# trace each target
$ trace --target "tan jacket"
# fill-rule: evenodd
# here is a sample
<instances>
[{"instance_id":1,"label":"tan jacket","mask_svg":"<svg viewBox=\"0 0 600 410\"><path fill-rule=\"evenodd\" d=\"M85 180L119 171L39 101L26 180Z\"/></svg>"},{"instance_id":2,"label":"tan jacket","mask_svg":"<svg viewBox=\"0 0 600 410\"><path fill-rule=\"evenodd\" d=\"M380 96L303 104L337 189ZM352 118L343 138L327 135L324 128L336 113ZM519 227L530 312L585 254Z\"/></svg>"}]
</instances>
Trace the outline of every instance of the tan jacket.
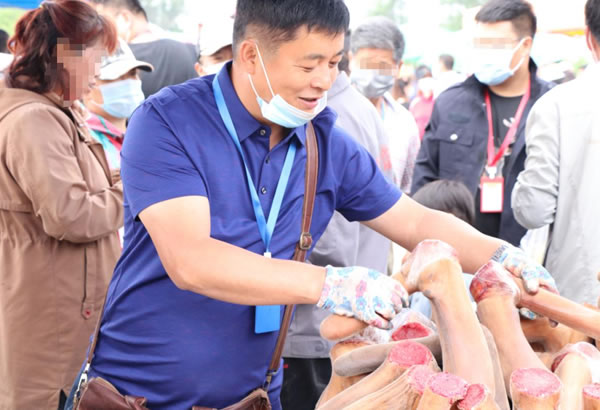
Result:
<instances>
[{"instance_id":1,"label":"tan jacket","mask_svg":"<svg viewBox=\"0 0 600 410\"><path fill-rule=\"evenodd\" d=\"M60 389L68 393L82 363L115 264L120 252L117 229L123 225L122 186L120 182L113 184L103 148L90 137L80 116L68 109L60 108L57 97L41 95L24 90L5 88L0 82L0 410L57 409Z\"/></svg>"}]
</instances>

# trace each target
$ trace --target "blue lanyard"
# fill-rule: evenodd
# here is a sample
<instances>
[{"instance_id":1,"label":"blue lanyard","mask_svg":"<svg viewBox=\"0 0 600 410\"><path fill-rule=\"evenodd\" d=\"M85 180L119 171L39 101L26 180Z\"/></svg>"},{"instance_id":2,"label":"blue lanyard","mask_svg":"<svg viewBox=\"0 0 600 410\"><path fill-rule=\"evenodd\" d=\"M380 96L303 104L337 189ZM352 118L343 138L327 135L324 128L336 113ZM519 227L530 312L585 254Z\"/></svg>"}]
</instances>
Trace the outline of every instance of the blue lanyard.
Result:
<instances>
[{"instance_id":1,"label":"blue lanyard","mask_svg":"<svg viewBox=\"0 0 600 410\"><path fill-rule=\"evenodd\" d=\"M213 81L213 87L216 103L221 117L227 129L239 152L244 164L248 185L259 230L262 239L265 246L265 256L270 257L270 244L282 203L284 194L289 180L297 148L295 143L291 142L289 146L281 174L277 186L268 219L268 222L265 218L259 198L246 162L245 157L236 130L229 112L219 83L217 74Z\"/></svg>"}]
</instances>

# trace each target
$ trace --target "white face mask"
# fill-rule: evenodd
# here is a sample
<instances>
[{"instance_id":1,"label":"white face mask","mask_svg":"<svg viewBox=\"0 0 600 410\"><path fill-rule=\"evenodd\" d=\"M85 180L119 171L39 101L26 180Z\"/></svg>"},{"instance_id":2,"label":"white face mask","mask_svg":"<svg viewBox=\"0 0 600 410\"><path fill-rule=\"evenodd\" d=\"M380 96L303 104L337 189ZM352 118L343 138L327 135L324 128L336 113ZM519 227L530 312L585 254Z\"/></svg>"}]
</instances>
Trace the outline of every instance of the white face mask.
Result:
<instances>
[{"instance_id":1,"label":"white face mask","mask_svg":"<svg viewBox=\"0 0 600 410\"><path fill-rule=\"evenodd\" d=\"M509 67L515 53L521 46L526 39L522 39L516 47L512 49L496 49L478 48L474 50L474 67L473 71L475 76L481 83L492 86L501 84L514 75L514 74L521 66L525 60L525 55L513 70Z\"/></svg>"},{"instance_id":2,"label":"white face mask","mask_svg":"<svg viewBox=\"0 0 600 410\"><path fill-rule=\"evenodd\" d=\"M209 65L203 68L205 75L208 75L217 74L221 69L227 62L228 61L224 61L219 63Z\"/></svg>"},{"instance_id":3,"label":"white face mask","mask_svg":"<svg viewBox=\"0 0 600 410\"><path fill-rule=\"evenodd\" d=\"M252 77L248 74L249 81L255 94L263 116L266 119L285 128L295 128L306 124L319 114L327 105L327 93L318 101L318 105L311 113L298 109L287 102L278 94L274 94L264 63L257 45L257 53L270 91L273 97L268 103L259 96L252 81Z\"/></svg>"}]
</instances>

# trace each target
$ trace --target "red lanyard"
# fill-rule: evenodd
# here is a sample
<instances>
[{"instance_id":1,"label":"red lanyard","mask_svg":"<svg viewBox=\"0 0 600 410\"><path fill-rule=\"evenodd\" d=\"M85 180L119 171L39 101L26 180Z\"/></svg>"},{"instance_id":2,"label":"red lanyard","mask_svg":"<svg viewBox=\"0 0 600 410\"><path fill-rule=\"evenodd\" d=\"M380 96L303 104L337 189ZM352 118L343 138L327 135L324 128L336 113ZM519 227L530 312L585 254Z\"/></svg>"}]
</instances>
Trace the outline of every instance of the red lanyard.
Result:
<instances>
[{"instance_id":1,"label":"red lanyard","mask_svg":"<svg viewBox=\"0 0 600 410\"><path fill-rule=\"evenodd\" d=\"M491 101L489 91L486 87L485 94L485 99L487 111L488 123L488 146L487 167L495 167L500 160L504 155L510 144L513 140L515 136L527 104L530 98L531 90L531 82L529 81L526 93L522 98L516 113L515 118L504 139L504 140L497 153L495 152L494 135Z\"/></svg>"}]
</instances>

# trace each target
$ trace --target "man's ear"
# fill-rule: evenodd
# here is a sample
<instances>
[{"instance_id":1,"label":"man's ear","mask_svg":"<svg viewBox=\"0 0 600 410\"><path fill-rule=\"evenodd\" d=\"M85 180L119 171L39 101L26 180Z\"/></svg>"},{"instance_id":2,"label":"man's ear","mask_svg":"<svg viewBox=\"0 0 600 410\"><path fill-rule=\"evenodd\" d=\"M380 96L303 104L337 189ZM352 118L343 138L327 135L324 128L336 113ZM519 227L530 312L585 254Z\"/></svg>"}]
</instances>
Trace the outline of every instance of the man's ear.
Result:
<instances>
[{"instance_id":1,"label":"man's ear","mask_svg":"<svg viewBox=\"0 0 600 410\"><path fill-rule=\"evenodd\" d=\"M194 66L194 68L198 75L200 77L205 75L202 65L198 62L196 62Z\"/></svg>"},{"instance_id":2,"label":"man's ear","mask_svg":"<svg viewBox=\"0 0 600 410\"><path fill-rule=\"evenodd\" d=\"M245 40L239 44L235 57L235 61L243 70L245 72L251 75L254 75L260 63L259 61L256 42L253 40Z\"/></svg>"},{"instance_id":3,"label":"man's ear","mask_svg":"<svg viewBox=\"0 0 600 410\"><path fill-rule=\"evenodd\" d=\"M588 47L592 53L593 56L595 61L600 61L600 45L595 37L589 28L590 27L586 27L585 29L585 33L586 41Z\"/></svg>"}]
</instances>

